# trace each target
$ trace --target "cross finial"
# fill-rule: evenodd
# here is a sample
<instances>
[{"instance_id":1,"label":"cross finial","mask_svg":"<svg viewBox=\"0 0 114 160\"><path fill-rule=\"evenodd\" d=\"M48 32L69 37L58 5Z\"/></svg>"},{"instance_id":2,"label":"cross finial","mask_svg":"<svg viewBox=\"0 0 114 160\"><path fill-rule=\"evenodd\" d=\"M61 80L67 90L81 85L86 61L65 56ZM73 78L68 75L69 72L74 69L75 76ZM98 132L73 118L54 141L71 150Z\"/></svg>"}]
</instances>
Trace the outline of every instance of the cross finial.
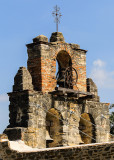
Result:
<instances>
[{"instance_id":1,"label":"cross finial","mask_svg":"<svg viewBox=\"0 0 114 160\"><path fill-rule=\"evenodd\" d=\"M62 16L60 12L59 13L60 9L57 5L53 8L55 9L52 13L52 14L55 18L56 26L56 30L58 33L58 23L60 23L60 17Z\"/></svg>"}]
</instances>

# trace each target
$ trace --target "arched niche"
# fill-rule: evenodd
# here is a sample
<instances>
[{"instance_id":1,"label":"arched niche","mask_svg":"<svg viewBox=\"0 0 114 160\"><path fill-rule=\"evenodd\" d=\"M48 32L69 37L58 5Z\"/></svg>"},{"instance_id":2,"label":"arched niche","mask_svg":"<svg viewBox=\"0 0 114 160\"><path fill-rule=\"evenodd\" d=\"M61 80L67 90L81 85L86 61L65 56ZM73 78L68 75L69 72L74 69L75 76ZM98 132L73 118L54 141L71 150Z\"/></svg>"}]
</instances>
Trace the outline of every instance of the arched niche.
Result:
<instances>
[{"instance_id":1,"label":"arched niche","mask_svg":"<svg viewBox=\"0 0 114 160\"><path fill-rule=\"evenodd\" d=\"M56 60L56 66L57 64L56 68L57 78L56 76L57 80L57 84L59 87L63 87L68 88L68 87L67 83L66 85L64 81L65 75L64 77L66 69L68 69L68 67L72 67L72 63L71 56L65 51L64 50L60 51L57 55ZM72 70L71 71L72 73Z\"/></svg>"},{"instance_id":2,"label":"arched niche","mask_svg":"<svg viewBox=\"0 0 114 160\"><path fill-rule=\"evenodd\" d=\"M48 110L46 117L46 147L57 147L62 146L62 141L63 129L62 116L56 109L52 108Z\"/></svg>"},{"instance_id":3,"label":"arched niche","mask_svg":"<svg viewBox=\"0 0 114 160\"><path fill-rule=\"evenodd\" d=\"M69 53L63 50L58 53L56 58L59 64L59 67L62 68L66 68L72 65L72 63L70 55L68 54Z\"/></svg>"},{"instance_id":4,"label":"arched niche","mask_svg":"<svg viewBox=\"0 0 114 160\"><path fill-rule=\"evenodd\" d=\"M95 123L93 118L91 114L86 113L82 113L84 114L81 114L80 122L79 123L79 127L81 139L84 144L95 143L96 141L96 132Z\"/></svg>"}]
</instances>

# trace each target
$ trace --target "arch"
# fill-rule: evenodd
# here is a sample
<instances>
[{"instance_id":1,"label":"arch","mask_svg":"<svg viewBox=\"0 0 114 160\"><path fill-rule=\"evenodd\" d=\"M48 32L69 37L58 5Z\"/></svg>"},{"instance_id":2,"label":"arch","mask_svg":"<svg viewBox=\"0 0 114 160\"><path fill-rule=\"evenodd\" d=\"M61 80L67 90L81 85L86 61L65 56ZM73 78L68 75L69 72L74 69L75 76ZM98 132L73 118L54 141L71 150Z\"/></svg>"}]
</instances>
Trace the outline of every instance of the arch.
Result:
<instances>
[{"instance_id":1,"label":"arch","mask_svg":"<svg viewBox=\"0 0 114 160\"><path fill-rule=\"evenodd\" d=\"M50 140L46 140L46 147L57 147L62 146L62 142L63 128L62 115L58 112L59 111L53 108L52 108L48 110L46 117L46 131L48 135L46 136L50 137Z\"/></svg>"},{"instance_id":2,"label":"arch","mask_svg":"<svg viewBox=\"0 0 114 160\"><path fill-rule=\"evenodd\" d=\"M62 50L58 53L56 58L59 64L59 67L62 68L66 68L72 65L72 63L71 56L68 54L69 53L64 50Z\"/></svg>"},{"instance_id":3,"label":"arch","mask_svg":"<svg viewBox=\"0 0 114 160\"><path fill-rule=\"evenodd\" d=\"M80 135L82 140L84 144L95 143L96 141L96 131L94 119L91 114L87 113L85 113L81 114L82 119L81 117L80 119L79 125ZM83 132L85 133L82 133Z\"/></svg>"},{"instance_id":4,"label":"arch","mask_svg":"<svg viewBox=\"0 0 114 160\"><path fill-rule=\"evenodd\" d=\"M65 71L68 67L72 67L72 61L71 56L68 54L69 53L64 50L62 50L57 54L57 58L56 56L57 63L55 64L58 64L58 70L56 65L56 71L58 71L57 75L56 79L57 77L57 85L59 85L59 87L63 87L68 88L68 84L66 82L66 85L64 81L65 75ZM71 71L72 73L72 70ZM72 77L71 78L72 80Z\"/></svg>"}]
</instances>

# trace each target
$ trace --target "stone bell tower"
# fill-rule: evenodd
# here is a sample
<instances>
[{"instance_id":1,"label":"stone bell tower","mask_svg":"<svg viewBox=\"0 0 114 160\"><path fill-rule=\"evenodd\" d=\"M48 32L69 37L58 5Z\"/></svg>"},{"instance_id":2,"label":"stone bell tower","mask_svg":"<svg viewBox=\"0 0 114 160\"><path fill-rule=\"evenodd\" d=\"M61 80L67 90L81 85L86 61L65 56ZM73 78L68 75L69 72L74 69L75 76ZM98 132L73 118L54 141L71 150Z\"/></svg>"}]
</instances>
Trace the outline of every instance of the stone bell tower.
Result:
<instances>
[{"instance_id":1,"label":"stone bell tower","mask_svg":"<svg viewBox=\"0 0 114 160\"><path fill-rule=\"evenodd\" d=\"M8 136L9 140L16 140L20 139L24 141L27 145L34 147L41 148L49 147L70 146L78 144L87 143L103 142L109 140L109 129L108 103L101 103L97 91L97 87L94 82L90 78L86 79L86 50L80 49L80 46L77 44L66 43L63 36L61 32L55 32L51 34L50 42L46 36L41 35L33 39L33 43L27 45L28 58L27 65L27 69L24 67L20 67L14 79L14 84L12 93L8 93L10 102L9 108L10 114L9 126L4 131ZM101 117L102 114L105 117Z\"/></svg>"},{"instance_id":2,"label":"stone bell tower","mask_svg":"<svg viewBox=\"0 0 114 160\"><path fill-rule=\"evenodd\" d=\"M62 70L64 72L67 68L71 66L76 70L78 75L78 78L77 87L76 84L72 85L73 90L78 88L81 91L86 91L86 50L80 49L80 46L76 44L69 44L65 42L62 33L58 32L52 33L49 43L47 37L42 35L37 37L33 39L33 43L27 45L28 51L28 69L32 77L34 89L38 91L46 92L50 92L55 90L56 85L57 87L57 82L61 87L65 86L56 81L56 75L55 77L56 69L56 60L58 63L58 67L57 65L60 74L62 74ZM72 79L76 79L76 74L77 73L72 72L73 76L72 74Z\"/></svg>"}]
</instances>

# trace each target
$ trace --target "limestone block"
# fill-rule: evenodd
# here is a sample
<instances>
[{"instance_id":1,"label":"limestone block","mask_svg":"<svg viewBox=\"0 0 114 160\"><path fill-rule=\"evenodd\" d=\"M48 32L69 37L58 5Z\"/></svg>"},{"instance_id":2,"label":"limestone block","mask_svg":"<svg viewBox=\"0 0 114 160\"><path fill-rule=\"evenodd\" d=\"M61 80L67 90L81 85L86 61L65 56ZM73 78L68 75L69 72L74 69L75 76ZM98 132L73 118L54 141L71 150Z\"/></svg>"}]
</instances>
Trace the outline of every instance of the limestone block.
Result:
<instances>
[{"instance_id":1,"label":"limestone block","mask_svg":"<svg viewBox=\"0 0 114 160\"><path fill-rule=\"evenodd\" d=\"M95 97L96 98L92 99L98 102L100 101L100 99L98 95L97 86L96 85L91 78L87 78L87 91L92 93Z\"/></svg>"},{"instance_id":2,"label":"limestone block","mask_svg":"<svg viewBox=\"0 0 114 160\"><path fill-rule=\"evenodd\" d=\"M17 91L28 90L33 90L32 79L30 74L28 70L24 67L20 67L20 68L17 73L14 79L14 82L13 91Z\"/></svg>"},{"instance_id":3,"label":"limestone block","mask_svg":"<svg viewBox=\"0 0 114 160\"><path fill-rule=\"evenodd\" d=\"M64 42L64 38L62 33L60 32L56 32L52 33L50 40L50 42L55 42L60 41Z\"/></svg>"},{"instance_id":4,"label":"limestone block","mask_svg":"<svg viewBox=\"0 0 114 160\"><path fill-rule=\"evenodd\" d=\"M41 35L37 36L37 37L33 39L33 42L48 42L48 38L47 37L43 35Z\"/></svg>"}]
</instances>

